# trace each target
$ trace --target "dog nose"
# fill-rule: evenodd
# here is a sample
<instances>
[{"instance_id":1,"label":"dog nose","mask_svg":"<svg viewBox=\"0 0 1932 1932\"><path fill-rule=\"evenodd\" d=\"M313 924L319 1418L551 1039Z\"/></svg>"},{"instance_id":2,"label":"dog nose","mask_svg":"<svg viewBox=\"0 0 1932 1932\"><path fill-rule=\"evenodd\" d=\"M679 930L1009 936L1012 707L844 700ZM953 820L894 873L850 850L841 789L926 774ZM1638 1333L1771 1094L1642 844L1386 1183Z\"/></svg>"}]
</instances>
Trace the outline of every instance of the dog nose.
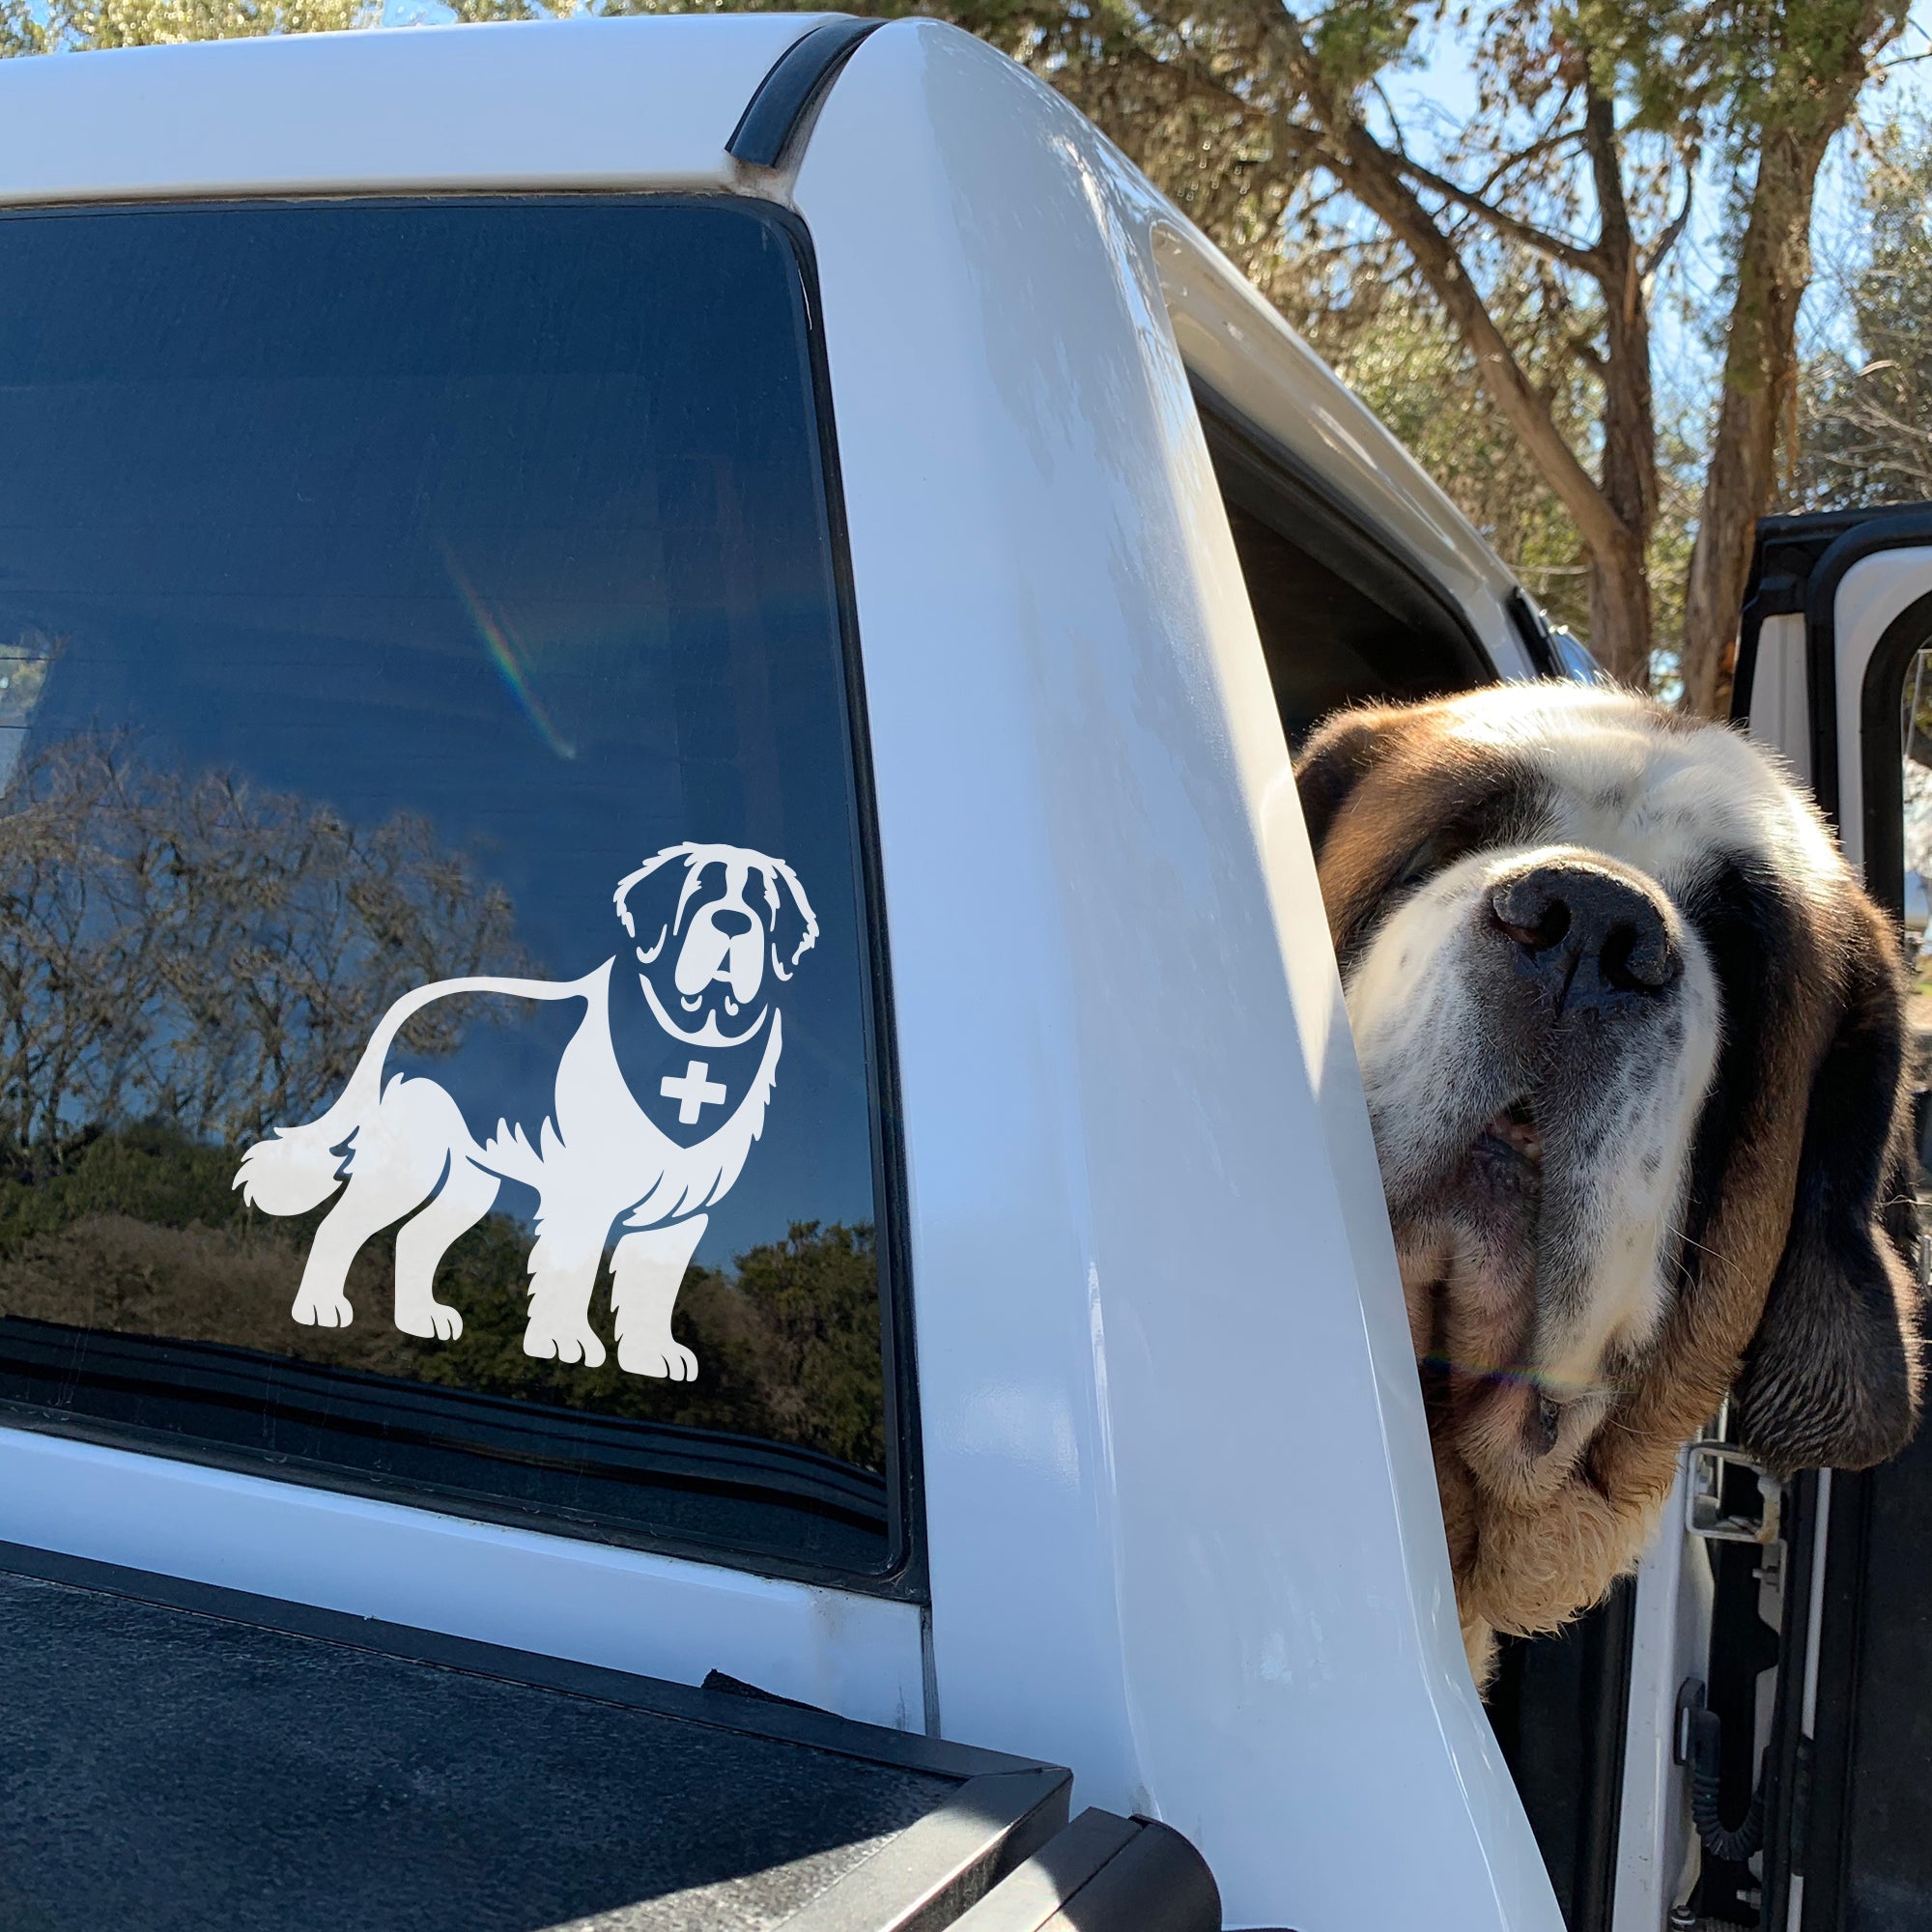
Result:
<instances>
[{"instance_id":1,"label":"dog nose","mask_svg":"<svg viewBox=\"0 0 1932 1932\"><path fill-rule=\"evenodd\" d=\"M1490 898L1493 929L1509 944L1518 965L1557 1010L1609 1011L1639 996L1661 994L1679 978L1683 963L1668 932L1662 904L1634 882L1607 869L1577 860L1539 865L1494 888Z\"/></svg>"},{"instance_id":2,"label":"dog nose","mask_svg":"<svg viewBox=\"0 0 1932 1932\"><path fill-rule=\"evenodd\" d=\"M711 923L714 928L728 938L735 938L753 930L756 922L746 912L730 908L719 908L711 914Z\"/></svg>"}]
</instances>

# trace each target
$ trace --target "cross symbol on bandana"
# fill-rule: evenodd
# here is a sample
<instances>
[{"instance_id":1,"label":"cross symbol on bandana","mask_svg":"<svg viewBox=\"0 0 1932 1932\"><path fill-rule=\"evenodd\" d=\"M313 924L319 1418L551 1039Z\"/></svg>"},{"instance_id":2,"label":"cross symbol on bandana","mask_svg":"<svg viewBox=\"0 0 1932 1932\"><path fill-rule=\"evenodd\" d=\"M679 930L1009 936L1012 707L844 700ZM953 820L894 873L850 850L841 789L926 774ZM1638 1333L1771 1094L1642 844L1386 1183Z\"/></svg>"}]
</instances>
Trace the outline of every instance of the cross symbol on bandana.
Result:
<instances>
[{"instance_id":1,"label":"cross symbol on bandana","mask_svg":"<svg viewBox=\"0 0 1932 1932\"><path fill-rule=\"evenodd\" d=\"M682 1077L665 1076L661 1083L662 1096L679 1100L678 1122L682 1125L692 1125L698 1122L702 1108L708 1104L723 1104L728 1095L724 1085L708 1080L708 1063L692 1060Z\"/></svg>"}]
</instances>

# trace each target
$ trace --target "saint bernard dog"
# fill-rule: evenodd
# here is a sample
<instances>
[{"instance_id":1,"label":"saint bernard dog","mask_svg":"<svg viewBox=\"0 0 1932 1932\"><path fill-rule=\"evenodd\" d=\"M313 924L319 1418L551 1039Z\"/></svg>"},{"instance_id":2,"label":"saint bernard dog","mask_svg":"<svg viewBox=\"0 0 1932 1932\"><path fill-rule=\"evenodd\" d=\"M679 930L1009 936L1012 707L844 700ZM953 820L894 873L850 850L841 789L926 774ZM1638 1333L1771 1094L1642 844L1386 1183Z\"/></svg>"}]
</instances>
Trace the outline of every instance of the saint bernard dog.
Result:
<instances>
[{"instance_id":1,"label":"saint bernard dog","mask_svg":"<svg viewBox=\"0 0 1932 1932\"><path fill-rule=\"evenodd\" d=\"M538 1194L524 1350L534 1357L600 1367L607 1352L590 1321L590 1303L608 1247L619 1368L640 1376L695 1380L699 1365L670 1332L674 1303L713 1206L735 1181L762 1129L782 1049L781 989L818 936L818 923L797 876L783 861L732 845L686 843L662 850L617 883L612 904L636 960L619 971L615 956L569 982L483 976L435 981L399 998L381 1020L341 1095L322 1117L248 1148L234 1181L250 1205L275 1216L307 1213L343 1187L311 1245L292 1313L297 1322L339 1328L354 1320L345 1286L351 1263L371 1237L396 1223L394 1321L403 1332L449 1340L462 1334L462 1314L434 1296L435 1271L449 1246L490 1211L506 1178ZM582 1005L583 1012L558 1062L552 1106L532 1140L521 1123L473 1132L455 1097L438 1081L384 1068L404 1023L432 1001L465 993ZM690 1143L668 1135L637 1101L613 1042L613 1009L636 1002L687 1065L656 1084L686 1128L727 1100L727 1083L711 1077L722 1056L756 1053L756 1069L737 1105L705 1137Z\"/></svg>"},{"instance_id":2,"label":"saint bernard dog","mask_svg":"<svg viewBox=\"0 0 1932 1932\"><path fill-rule=\"evenodd\" d=\"M1656 1528L1681 1448L1731 1394L1743 1444L1772 1470L1868 1466L1902 1448L1916 1424L1920 1377L1917 1217L1901 957L1887 922L1855 880L1813 804L1745 736L1605 688L1529 683L1397 708L1344 710L1316 728L1295 765L1369 1103L1425 1396L1465 1641L1479 1684L1490 1674L1497 1634L1547 1633L1602 1597Z\"/></svg>"}]
</instances>

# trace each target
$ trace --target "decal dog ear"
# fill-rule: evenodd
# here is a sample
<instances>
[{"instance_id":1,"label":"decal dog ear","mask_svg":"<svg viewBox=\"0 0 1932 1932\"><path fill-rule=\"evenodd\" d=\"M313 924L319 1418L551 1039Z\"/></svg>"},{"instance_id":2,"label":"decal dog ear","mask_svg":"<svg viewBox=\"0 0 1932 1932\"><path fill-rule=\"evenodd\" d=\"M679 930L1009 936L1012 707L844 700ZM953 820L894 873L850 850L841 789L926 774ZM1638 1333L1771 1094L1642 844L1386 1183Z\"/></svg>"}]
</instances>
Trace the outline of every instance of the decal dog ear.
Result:
<instances>
[{"instance_id":1,"label":"decal dog ear","mask_svg":"<svg viewBox=\"0 0 1932 1932\"><path fill-rule=\"evenodd\" d=\"M1875 913L1863 912L1849 956L1841 1016L1812 1083L1787 1240L1737 1390L1743 1441L1768 1467L1781 1473L1811 1466L1861 1469L1903 1449L1916 1424L1922 1373L1911 1109L1895 947Z\"/></svg>"},{"instance_id":2,"label":"decal dog ear","mask_svg":"<svg viewBox=\"0 0 1932 1932\"><path fill-rule=\"evenodd\" d=\"M780 981L789 980L798 962L815 943L819 932L818 921L792 867L781 860L764 859L759 862L770 934L772 967Z\"/></svg>"},{"instance_id":3,"label":"decal dog ear","mask_svg":"<svg viewBox=\"0 0 1932 1932\"><path fill-rule=\"evenodd\" d=\"M684 890L693 860L701 848L688 841L662 850L619 881L612 897L616 914L635 943L639 964L655 963L679 920Z\"/></svg>"}]
</instances>

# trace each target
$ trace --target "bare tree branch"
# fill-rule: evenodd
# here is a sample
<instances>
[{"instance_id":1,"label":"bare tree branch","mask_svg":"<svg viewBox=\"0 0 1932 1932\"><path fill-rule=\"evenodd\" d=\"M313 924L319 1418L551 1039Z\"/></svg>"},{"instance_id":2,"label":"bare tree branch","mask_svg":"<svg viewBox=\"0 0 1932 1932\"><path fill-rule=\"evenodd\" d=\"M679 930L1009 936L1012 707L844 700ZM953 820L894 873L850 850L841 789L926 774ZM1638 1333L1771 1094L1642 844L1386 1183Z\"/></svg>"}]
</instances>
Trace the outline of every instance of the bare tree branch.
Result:
<instances>
[{"instance_id":1,"label":"bare tree branch","mask_svg":"<svg viewBox=\"0 0 1932 1932\"><path fill-rule=\"evenodd\" d=\"M1396 165L1413 181L1455 203L1540 255L1594 278L1601 278L1603 268L1596 250L1573 240L1552 235L1458 185L1401 152L1390 156Z\"/></svg>"},{"instance_id":2,"label":"bare tree branch","mask_svg":"<svg viewBox=\"0 0 1932 1932\"><path fill-rule=\"evenodd\" d=\"M1402 175L1400 164L1357 124L1344 129L1338 170L1360 201L1378 214L1406 248L1471 351L1487 391L1521 440L1591 548L1621 555L1631 548L1632 535L1621 527L1599 488L1557 429L1547 403L1514 355L1461 259Z\"/></svg>"},{"instance_id":3,"label":"bare tree branch","mask_svg":"<svg viewBox=\"0 0 1932 1932\"><path fill-rule=\"evenodd\" d=\"M1646 282L1654 276L1681 239L1686 229L1691 210L1694 186L1694 156L1687 157L1685 189L1683 203L1678 213L1657 238L1642 263L1641 275Z\"/></svg>"},{"instance_id":4,"label":"bare tree branch","mask_svg":"<svg viewBox=\"0 0 1932 1932\"><path fill-rule=\"evenodd\" d=\"M1541 158L1583 138L1584 129L1577 126L1559 129L1502 158L1485 179L1475 193L1488 200L1506 177L1532 160ZM1566 91L1551 118L1560 121L1566 113L1576 94L1576 89Z\"/></svg>"},{"instance_id":5,"label":"bare tree branch","mask_svg":"<svg viewBox=\"0 0 1932 1932\"><path fill-rule=\"evenodd\" d=\"M0 1053L0 1130L19 1150L60 1157L80 1136L119 1120L159 1119L196 1137L234 1142L313 1110L347 1077L374 1021L402 989L421 981L520 961L510 905L499 891L482 888L423 822L402 816L364 832L307 801L255 790L213 773L194 778L142 762L125 737L79 736L29 755L12 776L0 837L0 986L8 1017ZM411 1050L438 1054L456 1045L462 1021L451 1013L412 1029Z\"/></svg>"}]
</instances>

